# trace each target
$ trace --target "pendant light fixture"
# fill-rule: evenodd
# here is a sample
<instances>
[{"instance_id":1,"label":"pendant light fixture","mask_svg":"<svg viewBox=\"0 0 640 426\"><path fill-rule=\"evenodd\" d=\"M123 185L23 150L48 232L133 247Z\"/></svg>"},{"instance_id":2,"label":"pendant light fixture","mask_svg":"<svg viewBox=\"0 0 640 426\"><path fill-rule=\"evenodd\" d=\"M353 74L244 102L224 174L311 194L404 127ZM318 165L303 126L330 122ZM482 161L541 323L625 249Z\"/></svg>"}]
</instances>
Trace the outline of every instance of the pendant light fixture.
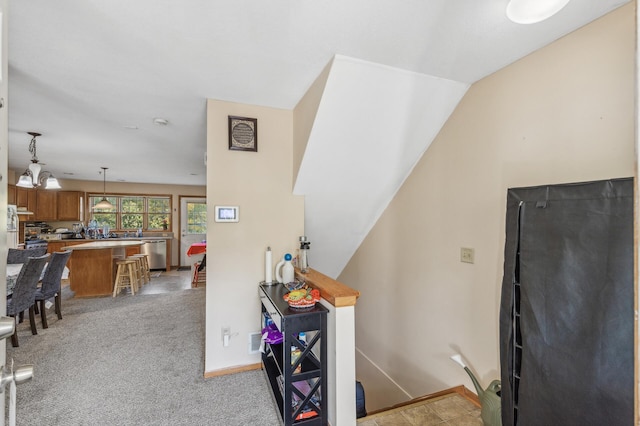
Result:
<instances>
[{"instance_id":1,"label":"pendant light fixture","mask_svg":"<svg viewBox=\"0 0 640 426\"><path fill-rule=\"evenodd\" d=\"M41 136L41 134L36 132L28 132L28 134L32 136L29 146L29 151L32 155L31 162L16 184L16 186L27 188L36 188L41 186L44 182L44 189L60 189L61 187L56 179L50 171L42 171L42 168L37 157L36 148L36 137Z\"/></svg>"},{"instance_id":2,"label":"pendant light fixture","mask_svg":"<svg viewBox=\"0 0 640 426\"><path fill-rule=\"evenodd\" d=\"M557 13L568 4L570 0L510 0L506 9L506 15L513 22L521 24L530 24L537 23L549 18Z\"/></svg>"},{"instance_id":3,"label":"pendant light fixture","mask_svg":"<svg viewBox=\"0 0 640 426\"><path fill-rule=\"evenodd\" d=\"M112 209L114 208L113 204L108 201L106 197L106 173L107 167L100 167L103 171L103 197L101 201L95 205L94 204L93 209Z\"/></svg>"}]
</instances>

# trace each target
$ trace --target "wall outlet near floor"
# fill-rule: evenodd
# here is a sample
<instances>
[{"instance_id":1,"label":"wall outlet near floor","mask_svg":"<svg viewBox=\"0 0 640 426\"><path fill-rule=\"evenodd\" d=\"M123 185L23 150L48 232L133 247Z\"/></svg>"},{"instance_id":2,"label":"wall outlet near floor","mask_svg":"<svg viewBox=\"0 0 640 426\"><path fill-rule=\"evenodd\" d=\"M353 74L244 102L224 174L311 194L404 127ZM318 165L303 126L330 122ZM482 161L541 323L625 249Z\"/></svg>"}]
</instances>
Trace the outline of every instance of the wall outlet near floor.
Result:
<instances>
[{"instance_id":1,"label":"wall outlet near floor","mask_svg":"<svg viewBox=\"0 0 640 426\"><path fill-rule=\"evenodd\" d=\"M474 249L472 248L461 247L460 252L460 261L465 263L469 263L473 264L474 262Z\"/></svg>"}]
</instances>

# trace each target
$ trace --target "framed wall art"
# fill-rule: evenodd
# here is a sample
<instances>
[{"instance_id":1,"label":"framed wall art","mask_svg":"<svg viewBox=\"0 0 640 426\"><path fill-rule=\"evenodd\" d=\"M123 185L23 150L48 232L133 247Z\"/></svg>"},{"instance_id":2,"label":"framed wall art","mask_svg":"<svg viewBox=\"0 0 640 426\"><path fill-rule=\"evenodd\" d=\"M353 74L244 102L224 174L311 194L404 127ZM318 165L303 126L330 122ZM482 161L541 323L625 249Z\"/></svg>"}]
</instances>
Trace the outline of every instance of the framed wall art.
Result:
<instances>
[{"instance_id":1,"label":"framed wall art","mask_svg":"<svg viewBox=\"0 0 640 426\"><path fill-rule=\"evenodd\" d=\"M250 151L257 152L257 119L244 117L228 116L229 140L229 150Z\"/></svg>"}]
</instances>

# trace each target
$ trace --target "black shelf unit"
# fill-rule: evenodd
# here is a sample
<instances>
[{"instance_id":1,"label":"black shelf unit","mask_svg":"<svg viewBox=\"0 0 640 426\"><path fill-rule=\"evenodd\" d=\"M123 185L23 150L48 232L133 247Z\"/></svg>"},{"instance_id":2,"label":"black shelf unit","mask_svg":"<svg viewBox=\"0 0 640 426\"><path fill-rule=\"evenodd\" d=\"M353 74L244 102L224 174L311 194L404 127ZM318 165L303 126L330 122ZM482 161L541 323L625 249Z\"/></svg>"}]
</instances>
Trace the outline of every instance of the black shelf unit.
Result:
<instances>
[{"instance_id":1,"label":"black shelf unit","mask_svg":"<svg viewBox=\"0 0 640 426\"><path fill-rule=\"evenodd\" d=\"M291 309L283 297L288 291L284 285L260 285L260 292L263 327L268 320L272 320L283 335L283 342L278 344L266 344L265 351L262 355L262 365L270 385L275 403L285 426L294 425L327 425L327 352L326 337L327 309L318 302L312 309ZM292 365L292 347L299 349L301 353L296 362ZM298 339L299 333L305 333L307 337L306 342Z\"/></svg>"}]
</instances>

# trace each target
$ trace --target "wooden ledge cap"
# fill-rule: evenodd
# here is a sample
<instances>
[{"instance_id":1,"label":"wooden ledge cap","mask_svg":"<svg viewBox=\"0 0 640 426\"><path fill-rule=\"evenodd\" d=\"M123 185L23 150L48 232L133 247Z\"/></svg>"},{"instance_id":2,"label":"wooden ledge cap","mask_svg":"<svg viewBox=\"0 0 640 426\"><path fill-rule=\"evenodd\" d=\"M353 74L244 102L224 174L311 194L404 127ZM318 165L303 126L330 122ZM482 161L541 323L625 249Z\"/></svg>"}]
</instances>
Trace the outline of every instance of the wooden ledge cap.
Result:
<instances>
[{"instance_id":1,"label":"wooden ledge cap","mask_svg":"<svg viewBox=\"0 0 640 426\"><path fill-rule=\"evenodd\" d=\"M308 273L304 274L296 267L295 272L296 278L303 280L311 287L320 289L321 297L336 307L354 306L358 297L360 296L360 292L349 287L344 284L329 277L317 271L310 269Z\"/></svg>"}]
</instances>

